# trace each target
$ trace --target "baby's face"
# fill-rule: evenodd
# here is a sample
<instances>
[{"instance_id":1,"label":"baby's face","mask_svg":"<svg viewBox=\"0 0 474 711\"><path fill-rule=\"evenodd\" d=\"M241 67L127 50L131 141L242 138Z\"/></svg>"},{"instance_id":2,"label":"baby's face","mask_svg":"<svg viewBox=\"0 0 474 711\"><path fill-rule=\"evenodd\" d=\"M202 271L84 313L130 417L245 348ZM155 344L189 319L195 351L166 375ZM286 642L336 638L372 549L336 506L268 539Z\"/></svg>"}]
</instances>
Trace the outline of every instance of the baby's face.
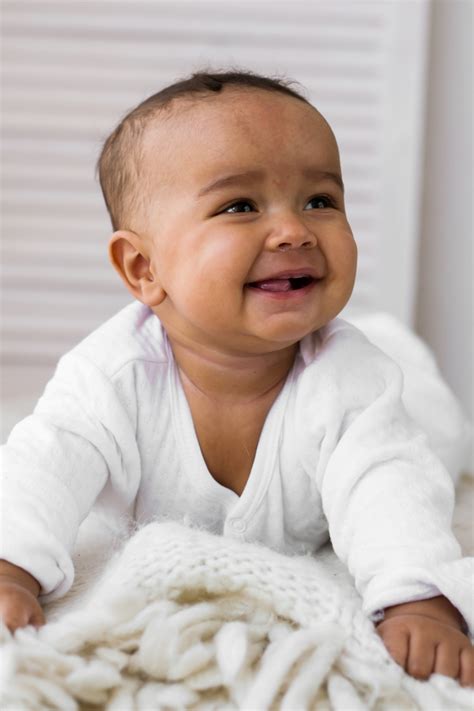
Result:
<instances>
[{"instance_id":1,"label":"baby's face","mask_svg":"<svg viewBox=\"0 0 474 711\"><path fill-rule=\"evenodd\" d=\"M262 353L287 347L334 318L348 301L354 285L357 249L345 213L339 157L336 142L326 123L314 109L299 100L265 90L225 90L223 94L179 108L173 117L158 121L145 135L145 170L149 171L151 201L142 235L147 243L151 270L167 296L154 309L171 337L236 353Z\"/></svg>"}]
</instances>

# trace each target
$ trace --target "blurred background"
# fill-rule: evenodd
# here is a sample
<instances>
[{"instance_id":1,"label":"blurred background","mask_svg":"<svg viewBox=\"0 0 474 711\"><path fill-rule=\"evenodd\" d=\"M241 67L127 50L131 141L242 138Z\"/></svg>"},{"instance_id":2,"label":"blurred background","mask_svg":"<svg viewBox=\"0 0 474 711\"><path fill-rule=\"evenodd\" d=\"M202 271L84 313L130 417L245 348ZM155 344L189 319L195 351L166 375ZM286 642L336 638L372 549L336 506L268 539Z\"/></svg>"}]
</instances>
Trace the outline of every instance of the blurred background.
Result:
<instances>
[{"instance_id":1,"label":"blurred background","mask_svg":"<svg viewBox=\"0 0 474 711\"><path fill-rule=\"evenodd\" d=\"M167 84L198 69L239 67L297 80L334 129L340 145L349 217L359 245L359 275L349 312L388 311L417 332L433 350L440 368L471 420L473 416L472 98L472 5L470 0L302 0L125 0L65 1L3 0L3 62L1 362L2 439L16 420L30 412L60 356L131 299L107 260L108 220L94 168L103 141L128 110Z\"/></svg>"}]
</instances>

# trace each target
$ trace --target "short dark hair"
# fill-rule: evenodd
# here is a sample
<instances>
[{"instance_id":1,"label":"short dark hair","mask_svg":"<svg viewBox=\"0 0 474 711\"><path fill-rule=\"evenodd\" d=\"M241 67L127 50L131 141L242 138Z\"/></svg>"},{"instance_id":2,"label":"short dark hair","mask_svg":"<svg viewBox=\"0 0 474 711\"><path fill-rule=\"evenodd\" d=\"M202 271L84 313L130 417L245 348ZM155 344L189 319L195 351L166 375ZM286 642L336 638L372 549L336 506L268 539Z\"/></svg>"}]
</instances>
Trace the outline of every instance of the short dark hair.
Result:
<instances>
[{"instance_id":1,"label":"short dark hair","mask_svg":"<svg viewBox=\"0 0 474 711\"><path fill-rule=\"evenodd\" d=\"M129 228L128 219L131 212L139 208L141 196L138 186L142 160L142 138L150 120L159 111L169 107L177 99L204 97L221 92L225 86L230 86L279 92L309 104L308 100L298 91L290 86L297 82L279 77L269 77L248 71L235 71L199 71L164 88L146 99L125 115L113 132L105 141L97 165L101 188L114 230Z\"/></svg>"}]
</instances>

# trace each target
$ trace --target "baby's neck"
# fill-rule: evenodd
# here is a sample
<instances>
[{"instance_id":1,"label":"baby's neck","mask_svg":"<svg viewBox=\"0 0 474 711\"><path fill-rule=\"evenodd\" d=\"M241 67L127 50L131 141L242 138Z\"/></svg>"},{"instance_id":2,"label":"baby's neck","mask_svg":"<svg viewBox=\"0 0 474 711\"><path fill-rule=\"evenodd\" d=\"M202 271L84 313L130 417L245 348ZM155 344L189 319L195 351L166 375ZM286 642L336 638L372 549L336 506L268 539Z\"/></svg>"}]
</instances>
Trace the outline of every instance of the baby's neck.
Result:
<instances>
[{"instance_id":1,"label":"baby's neck","mask_svg":"<svg viewBox=\"0 0 474 711\"><path fill-rule=\"evenodd\" d=\"M196 349L171 341L173 351L185 389L190 387L217 404L243 404L264 398L275 390L280 390L292 366L298 348L297 344L281 350L266 354L238 356L202 348Z\"/></svg>"}]
</instances>

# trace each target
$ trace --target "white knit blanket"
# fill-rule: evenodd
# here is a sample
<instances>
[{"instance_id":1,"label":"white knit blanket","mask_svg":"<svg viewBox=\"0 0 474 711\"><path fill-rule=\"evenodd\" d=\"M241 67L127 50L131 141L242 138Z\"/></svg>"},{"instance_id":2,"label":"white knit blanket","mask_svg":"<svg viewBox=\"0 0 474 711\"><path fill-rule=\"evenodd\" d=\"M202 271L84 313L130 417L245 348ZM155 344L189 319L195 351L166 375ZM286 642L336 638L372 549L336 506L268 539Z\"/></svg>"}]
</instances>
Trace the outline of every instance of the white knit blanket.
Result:
<instances>
[{"instance_id":1,"label":"white knit blanket","mask_svg":"<svg viewBox=\"0 0 474 711\"><path fill-rule=\"evenodd\" d=\"M1 707L4 711L98 709L121 711L167 709L226 709L295 711L301 709L357 711L361 709L400 711L406 709L459 710L474 708L474 692L443 676L434 674L427 683L413 679L392 661L372 624L361 611L361 601L347 572L328 545L314 557L286 557L261 546L244 544L169 522L150 523L137 531L127 541L93 515L81 533L75 557L77 579L68 596L46 607L48 624L38 631L31 628L20 630L13 636L3 627ZM472 505L474 501L474 479L465 477L460 481L454 528L466 554L472 554Z\"/></svg>"}]
</instances>

